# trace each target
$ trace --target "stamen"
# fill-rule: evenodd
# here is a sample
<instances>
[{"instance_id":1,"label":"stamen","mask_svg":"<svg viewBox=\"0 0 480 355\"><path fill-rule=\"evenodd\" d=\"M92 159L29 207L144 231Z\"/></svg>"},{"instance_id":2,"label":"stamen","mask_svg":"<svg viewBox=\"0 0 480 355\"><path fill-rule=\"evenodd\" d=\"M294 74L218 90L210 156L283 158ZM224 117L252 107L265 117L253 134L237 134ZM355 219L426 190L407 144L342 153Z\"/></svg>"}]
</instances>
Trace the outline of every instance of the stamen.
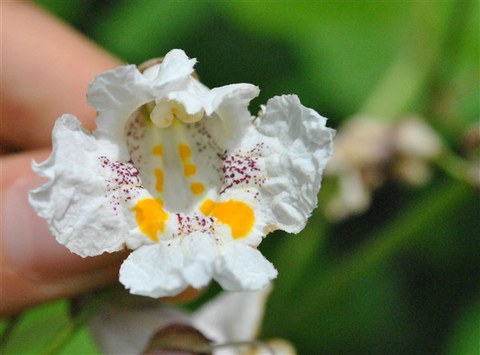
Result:
<instances>
[{"instance_id":1,"label":"stamen","mask_svg":"<svg viewBox=\"0 0 480 355\"><path fill-rule=\"evenodd\" d=\"M193 114L188 113L185 108L183 104L175 100L170 100L163 98L146 104L146 108L151 120L157 127L161 128L165 128L171 125L175 118L185 123L193 123L198 121L202 119L204 115L203 109Z\"/></svg>"}]
</instances>

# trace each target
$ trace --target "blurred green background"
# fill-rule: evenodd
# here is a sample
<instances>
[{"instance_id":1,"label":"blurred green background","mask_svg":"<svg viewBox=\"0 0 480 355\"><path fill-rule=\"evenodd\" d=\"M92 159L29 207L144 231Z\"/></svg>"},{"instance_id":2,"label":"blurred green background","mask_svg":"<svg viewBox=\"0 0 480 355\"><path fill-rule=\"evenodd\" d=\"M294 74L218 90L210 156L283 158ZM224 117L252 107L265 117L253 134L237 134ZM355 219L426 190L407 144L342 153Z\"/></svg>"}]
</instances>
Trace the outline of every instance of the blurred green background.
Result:
<instances>
[{"instance_id":1,"label":"blurred green background","mask_svg":"<svg viewBox=\"0 0 480 355\"><path fill-rule=\"evenodd\" d=\"M421 115L454 153L460 155L463 135L480 117L479 1L160 1L38 0L38 4L59 16L99 44L129 63L139 64L148 59L161 56L173 48L183 48L189 56L198 58L196 69L202 81L212 87L238 82L258 84L262 92L250 107L253 113L273 95L297 93L304 104L329 118L329 125L339 129L356 113L368 114L393 123L410 113ZM421 187L413 188L389 178L374 193L371 207L360 215L335 223L325 220L322 204L333 193L334 184L326 180L319 197L319 206L304 231L297 237L274 232L259 247L280 271L264 322L261 338L281 337L292 341L300 354L480 354L480 203L478 191L443 169L435 168L433 180ZM69 323L66 302L57 302L33 310L22 316L6 350L10 353L35 353ZM61 351L66 354L99 352L83 327Z\"/></svg>"}]
</instances>

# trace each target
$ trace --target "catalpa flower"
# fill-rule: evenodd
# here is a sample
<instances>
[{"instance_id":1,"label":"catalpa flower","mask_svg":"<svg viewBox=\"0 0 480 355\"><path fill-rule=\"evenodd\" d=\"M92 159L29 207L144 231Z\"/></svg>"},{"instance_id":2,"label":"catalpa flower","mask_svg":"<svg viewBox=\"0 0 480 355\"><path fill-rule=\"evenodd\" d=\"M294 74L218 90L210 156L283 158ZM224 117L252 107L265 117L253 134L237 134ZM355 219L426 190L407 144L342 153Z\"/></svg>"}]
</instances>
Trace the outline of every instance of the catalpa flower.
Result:
<instances>
[{"instance_id":1,"label":"catalpa flower","mask_svg":"<svg viewBox=\"0 0 480 355\"><path fill-rule=\"evenodd\" d=\"M30 201L39 215L45 218L58 241L80 256L92 256L127 248L133 250L121 267L120 280L132 293L156 297L176 295L188 287L202 288L213 278L226 290L256 290L265 287L278 273L256 248L268 232L279 229L294 233L301 231L316 204L323 169L331 155L333 130L325 127L326 120L313 110L303 107L295 95L275 97L269 100L257 117L251 117L247 107L251 99L259 94L258 88L249 84L237 84L209 89L192 76L195 59L189 59L182 50L171 50L162 61L141 72L133 65L122 66L97 76L88 89L88 100L98 113L96 130L91 133L83 129L76 117L66 114L59 118L53 130L53 153L45 162L33 165L34 171L49 179L46 184L30 193Z\"/></svg>"}]
</instances>

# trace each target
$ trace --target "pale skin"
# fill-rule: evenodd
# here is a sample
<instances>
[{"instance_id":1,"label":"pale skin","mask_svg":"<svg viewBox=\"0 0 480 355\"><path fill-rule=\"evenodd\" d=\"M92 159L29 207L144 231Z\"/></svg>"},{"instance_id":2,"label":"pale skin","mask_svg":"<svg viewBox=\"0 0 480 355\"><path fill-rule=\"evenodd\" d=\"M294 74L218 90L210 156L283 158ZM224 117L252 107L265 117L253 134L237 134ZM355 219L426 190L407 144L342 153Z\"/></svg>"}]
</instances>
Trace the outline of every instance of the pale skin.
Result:
<instances>
[{"instance_id":1,"label":"pale skin","mask_svg":"<svg viewBox=\"0 0 480 355\"><path fill-rule=\"evenodd\" d=\"M98 257L84 259L70 252L63 246L57 243L49 231L46 222L35 214L27 202L28 191L41 185L45 181L33 173L31 167L31 160L39 162L47 158L51 150L51 133L55 120L64 113L71 113L78 117L87 129L95 129L95 113L86 101L86 87L96 74L118 66L121 62L57 19L33 5L23 1L2 2L1 54L0 127L1 194L0 303L0 317L13 315L29 307L51 300L71 296L113 283L118 280L118 269L127 252L102 255ZM187 296L194 296L190 290Z\"/></svg>"}]
</instances>

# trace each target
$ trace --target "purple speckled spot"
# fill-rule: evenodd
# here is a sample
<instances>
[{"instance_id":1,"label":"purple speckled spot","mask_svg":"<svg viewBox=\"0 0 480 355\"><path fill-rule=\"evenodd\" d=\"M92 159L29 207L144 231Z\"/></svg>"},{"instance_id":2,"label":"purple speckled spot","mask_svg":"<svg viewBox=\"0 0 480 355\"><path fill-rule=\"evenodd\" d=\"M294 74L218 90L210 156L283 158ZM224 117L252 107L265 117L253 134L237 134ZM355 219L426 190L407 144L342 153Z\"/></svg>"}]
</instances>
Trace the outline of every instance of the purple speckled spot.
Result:
<instances>
[{"instance_id":1,"label":"purple speckled spot","mask_svg":"<svg viewBox=\"0 0 480 355\"><path fill-rule=\"evenodd\" d=\"M232 187L245 186L253 186L258 187L262 186L265 181L265 176L261 175L262 171L259 166L259 162L264 145L263 143L259 143L253 148L244 152L240 151L236 151L232 153L224 152L220 158L223 160L223 164L222 171L224 175L224 185L222 189L219 193L220 195ZM254 197L258 197L257 193Z\"/></svg>"},{"instance_id":2,"label":"purple speckled spot","mask_svg":"<svg viewBox=\"0 0 480 355\"><path fill-rule=\"evenodd\" d=\"M110 178L106 178L107 188L107 192L105 196L108 200L114 211L118 214L118 209L122 201L127 202L133 198L138 196L139 190L143 188L139 172L134 165L132 161L127 162L111 161L106 156L99 156L99 160L102 167L111 171L114 175Z\"/></svg>"},{"instance_id":3,"label":"purple speckled spot","mask_svg":"<svg viewBox=\"0 0 480 355\"><path fill-rule=\"evenodd\" d=\"M182 213L177 213L176 215L179 226L177 233L178 236L186 236L192 233L197 232L208 234L214 234L214 225L215 219L211 217L207 217L197 214L193 214L189 215Z\"/></svg>"}]
</instances>

